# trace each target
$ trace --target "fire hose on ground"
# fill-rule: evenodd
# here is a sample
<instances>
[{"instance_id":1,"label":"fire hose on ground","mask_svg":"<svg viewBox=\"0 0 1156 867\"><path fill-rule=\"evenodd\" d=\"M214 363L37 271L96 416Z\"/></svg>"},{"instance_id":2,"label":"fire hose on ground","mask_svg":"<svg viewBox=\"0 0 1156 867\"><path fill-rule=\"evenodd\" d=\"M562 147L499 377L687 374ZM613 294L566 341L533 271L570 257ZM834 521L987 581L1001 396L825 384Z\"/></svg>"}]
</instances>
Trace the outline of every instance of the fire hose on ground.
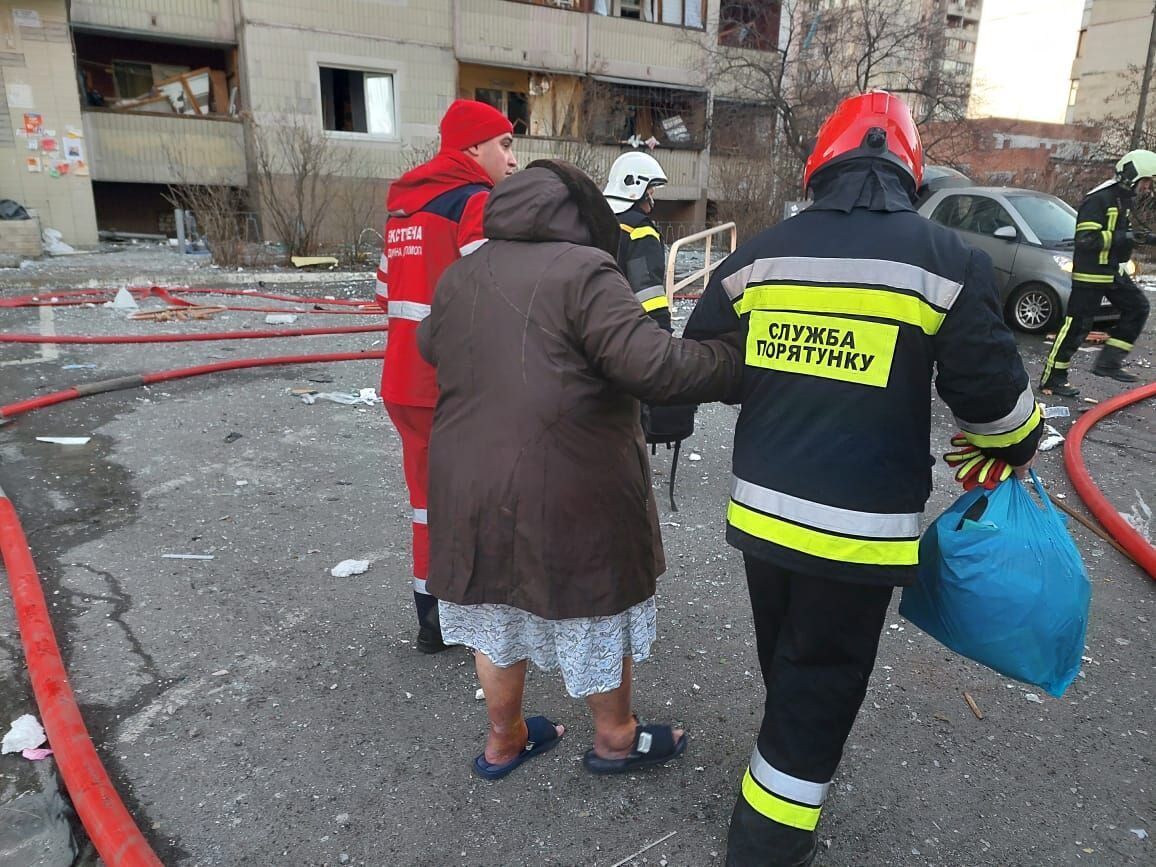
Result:
<instances>
[{"instance_id":1,"label":"fire hose on ground","mask_svg":"<svg viewBox=\"0 0 1156 867\"><path fill-rule=\"evenodd\" d=\"M119 867L159 867L160 862L121 801L95 749L71 689L29 545L12 502L0 488L0 551L8 577L28 671L42 721L61 775L79 819L104 862ZM241 359L153 373L138 374L84 384L0 407L0 425L31 411L77 398L224 371L278 365L383 359L384 351L372 351ZM306 333L349 333L385 330L384 325L341 329L296 329ZM169 339L226 339L223 334L209 335L165 335ZM156 339L126 338L82 342L156 343ZM237 338L296 336L283 333L238 333ZM37 342L65 342L57 339L41 338Z\"/></svg>"}]
</instances>

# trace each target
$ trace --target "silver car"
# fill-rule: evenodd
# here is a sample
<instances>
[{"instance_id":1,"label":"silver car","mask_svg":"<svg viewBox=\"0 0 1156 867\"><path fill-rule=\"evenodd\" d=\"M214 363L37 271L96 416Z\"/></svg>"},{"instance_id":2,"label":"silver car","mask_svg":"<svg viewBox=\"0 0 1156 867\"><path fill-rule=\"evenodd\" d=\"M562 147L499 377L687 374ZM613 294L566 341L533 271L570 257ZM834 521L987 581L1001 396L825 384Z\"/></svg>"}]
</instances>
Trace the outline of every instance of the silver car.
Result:
<instances>
[{"instance_id":1,"label":"silver car","mask_svg":"<svg viewBox=\"0 0 1156 867\"><path fill-rule=\"evenodd\" d=\"M965 242L988 253L994 264L998 288L1008 323L1021 331L1038 334L1057 329L1064 316L1071 289L1072 256L1077 211L1056 196L1024 189L951 185L928 193L917 207L920 214L960 233ZM1100 312L1107 318L1117 313L1105 299Z\"/></svg>"}]
</instances>

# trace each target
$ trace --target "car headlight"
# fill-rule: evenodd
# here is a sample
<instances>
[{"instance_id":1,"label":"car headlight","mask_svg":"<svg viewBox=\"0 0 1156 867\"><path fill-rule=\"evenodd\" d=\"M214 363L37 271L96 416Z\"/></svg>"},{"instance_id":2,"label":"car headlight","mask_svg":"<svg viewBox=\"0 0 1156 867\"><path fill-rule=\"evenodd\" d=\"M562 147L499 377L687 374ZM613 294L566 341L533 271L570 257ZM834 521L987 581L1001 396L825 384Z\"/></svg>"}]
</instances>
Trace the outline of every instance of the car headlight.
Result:
<instances>
[{"instance_id":1,"label":"car headlight","mask_svg":"<svg viewBox=\"0 0 1156 867\"><path fill-rule=\"evenodd\" d=\"M1057 254L1053 254L1052 258L1058 267L1063 271L1067 273L1071 273L1073 269L1073 259L1068 256Z\"/></svg>"}]
</instances>

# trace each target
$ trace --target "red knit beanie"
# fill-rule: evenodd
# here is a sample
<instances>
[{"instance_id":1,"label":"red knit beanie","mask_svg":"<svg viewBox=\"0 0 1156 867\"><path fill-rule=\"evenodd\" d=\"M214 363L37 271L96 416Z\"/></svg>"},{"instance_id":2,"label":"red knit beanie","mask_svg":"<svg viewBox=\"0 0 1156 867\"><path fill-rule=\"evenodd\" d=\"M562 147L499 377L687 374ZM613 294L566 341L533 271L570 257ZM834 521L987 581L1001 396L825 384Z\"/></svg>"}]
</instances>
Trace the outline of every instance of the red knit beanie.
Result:
<instances>
[{"instance_id":1,"label":"red knit beanie","mask_svg":"<svg viewBox=\"0 0 1156 867\"><path fill-rule=\"evenodd\" d=\"M441 143L441 150L463 150L504 134L512 134L513 127L510 121L500 112L487 104L472 100L459 99L453 102L443 117L440 125Z\"/></svg>"}]
</instances>

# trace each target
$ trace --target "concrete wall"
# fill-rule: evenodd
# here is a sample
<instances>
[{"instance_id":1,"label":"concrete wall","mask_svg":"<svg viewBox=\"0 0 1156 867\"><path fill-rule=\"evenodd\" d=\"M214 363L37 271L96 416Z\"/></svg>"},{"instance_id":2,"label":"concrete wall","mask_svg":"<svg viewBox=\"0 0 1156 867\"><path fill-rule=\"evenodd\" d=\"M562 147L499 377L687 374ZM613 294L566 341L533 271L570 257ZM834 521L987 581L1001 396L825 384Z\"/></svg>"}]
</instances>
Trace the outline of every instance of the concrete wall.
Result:
<instances>
[{"instance_id":1,"label":"concrete wall","mask_svg":"<svg viewBox=\"0 0 1156 867\"><path fill-rule=\"evenodd\" d=\"M1134 77L1129 72L1130 67L1144 68L1153 5L1149 0L1096 0L1079 53L1073 65L1073 78L1080 80L1076 100L1069 112L1069 122L1080 123L1099 121L1112 116L1131 118L1136 110L1138 95ZM1129 83L1133 83L1130 94L1123 93Z\"/></svg>"},{"instance_id":2,"label":"concrete wall","mask_svg":"<svg viewBox=\"0 0 1156 867\"><path fill-rule=\"evenodd\" d=\"M31 211L37 212L44 227L59 229L67 243L83 247L97 244L96 224L90 178L84 175L89 161L78 175L78 164L67 162L65 144L80 142L80 147L87 152L89 142L69 136L83 133L79 94L74 72L74 62L65 0L21 0L19 8L34 15L17 18L11 4L0 5L0 148L0 189L5 197L15 199ZM25 135L25 114L40 114L43 131L30 136ZM28 159L38 158L41 171L29 172ZM68 174L52 177L58 164L66 165ZM51 140L58 148L54 151L43 151L44 140ZM36 150L29 149L30 141L41 146Z\"/></svg>"},{"instance_id":3,"label":"concrete wall","mask_svg":"<svg viewBox=\"0 0 1156 867\"><path fill-rule=\"evenodd\" d=\"M84 126L91 145L90 159L93 181L122 181L148 183L177 184L194 180L199 183L244 187L248 183L243 126L239 120L215 119L141 113L89 110L84 113Z\"/></svg>"},{"instance_id":4,"label":"concrete wall","mask_svg":"<svg viewBox=\"0 0 1156 867\"><path fill-rule=\"evenodd\" d=\"M72 0L71 16L74 25L86 28L134 31L141 35L149 34L168 37L181 37L231 43L235 41L234 26L235 4L242 0Z\"/></svg>"}]
</instances>

